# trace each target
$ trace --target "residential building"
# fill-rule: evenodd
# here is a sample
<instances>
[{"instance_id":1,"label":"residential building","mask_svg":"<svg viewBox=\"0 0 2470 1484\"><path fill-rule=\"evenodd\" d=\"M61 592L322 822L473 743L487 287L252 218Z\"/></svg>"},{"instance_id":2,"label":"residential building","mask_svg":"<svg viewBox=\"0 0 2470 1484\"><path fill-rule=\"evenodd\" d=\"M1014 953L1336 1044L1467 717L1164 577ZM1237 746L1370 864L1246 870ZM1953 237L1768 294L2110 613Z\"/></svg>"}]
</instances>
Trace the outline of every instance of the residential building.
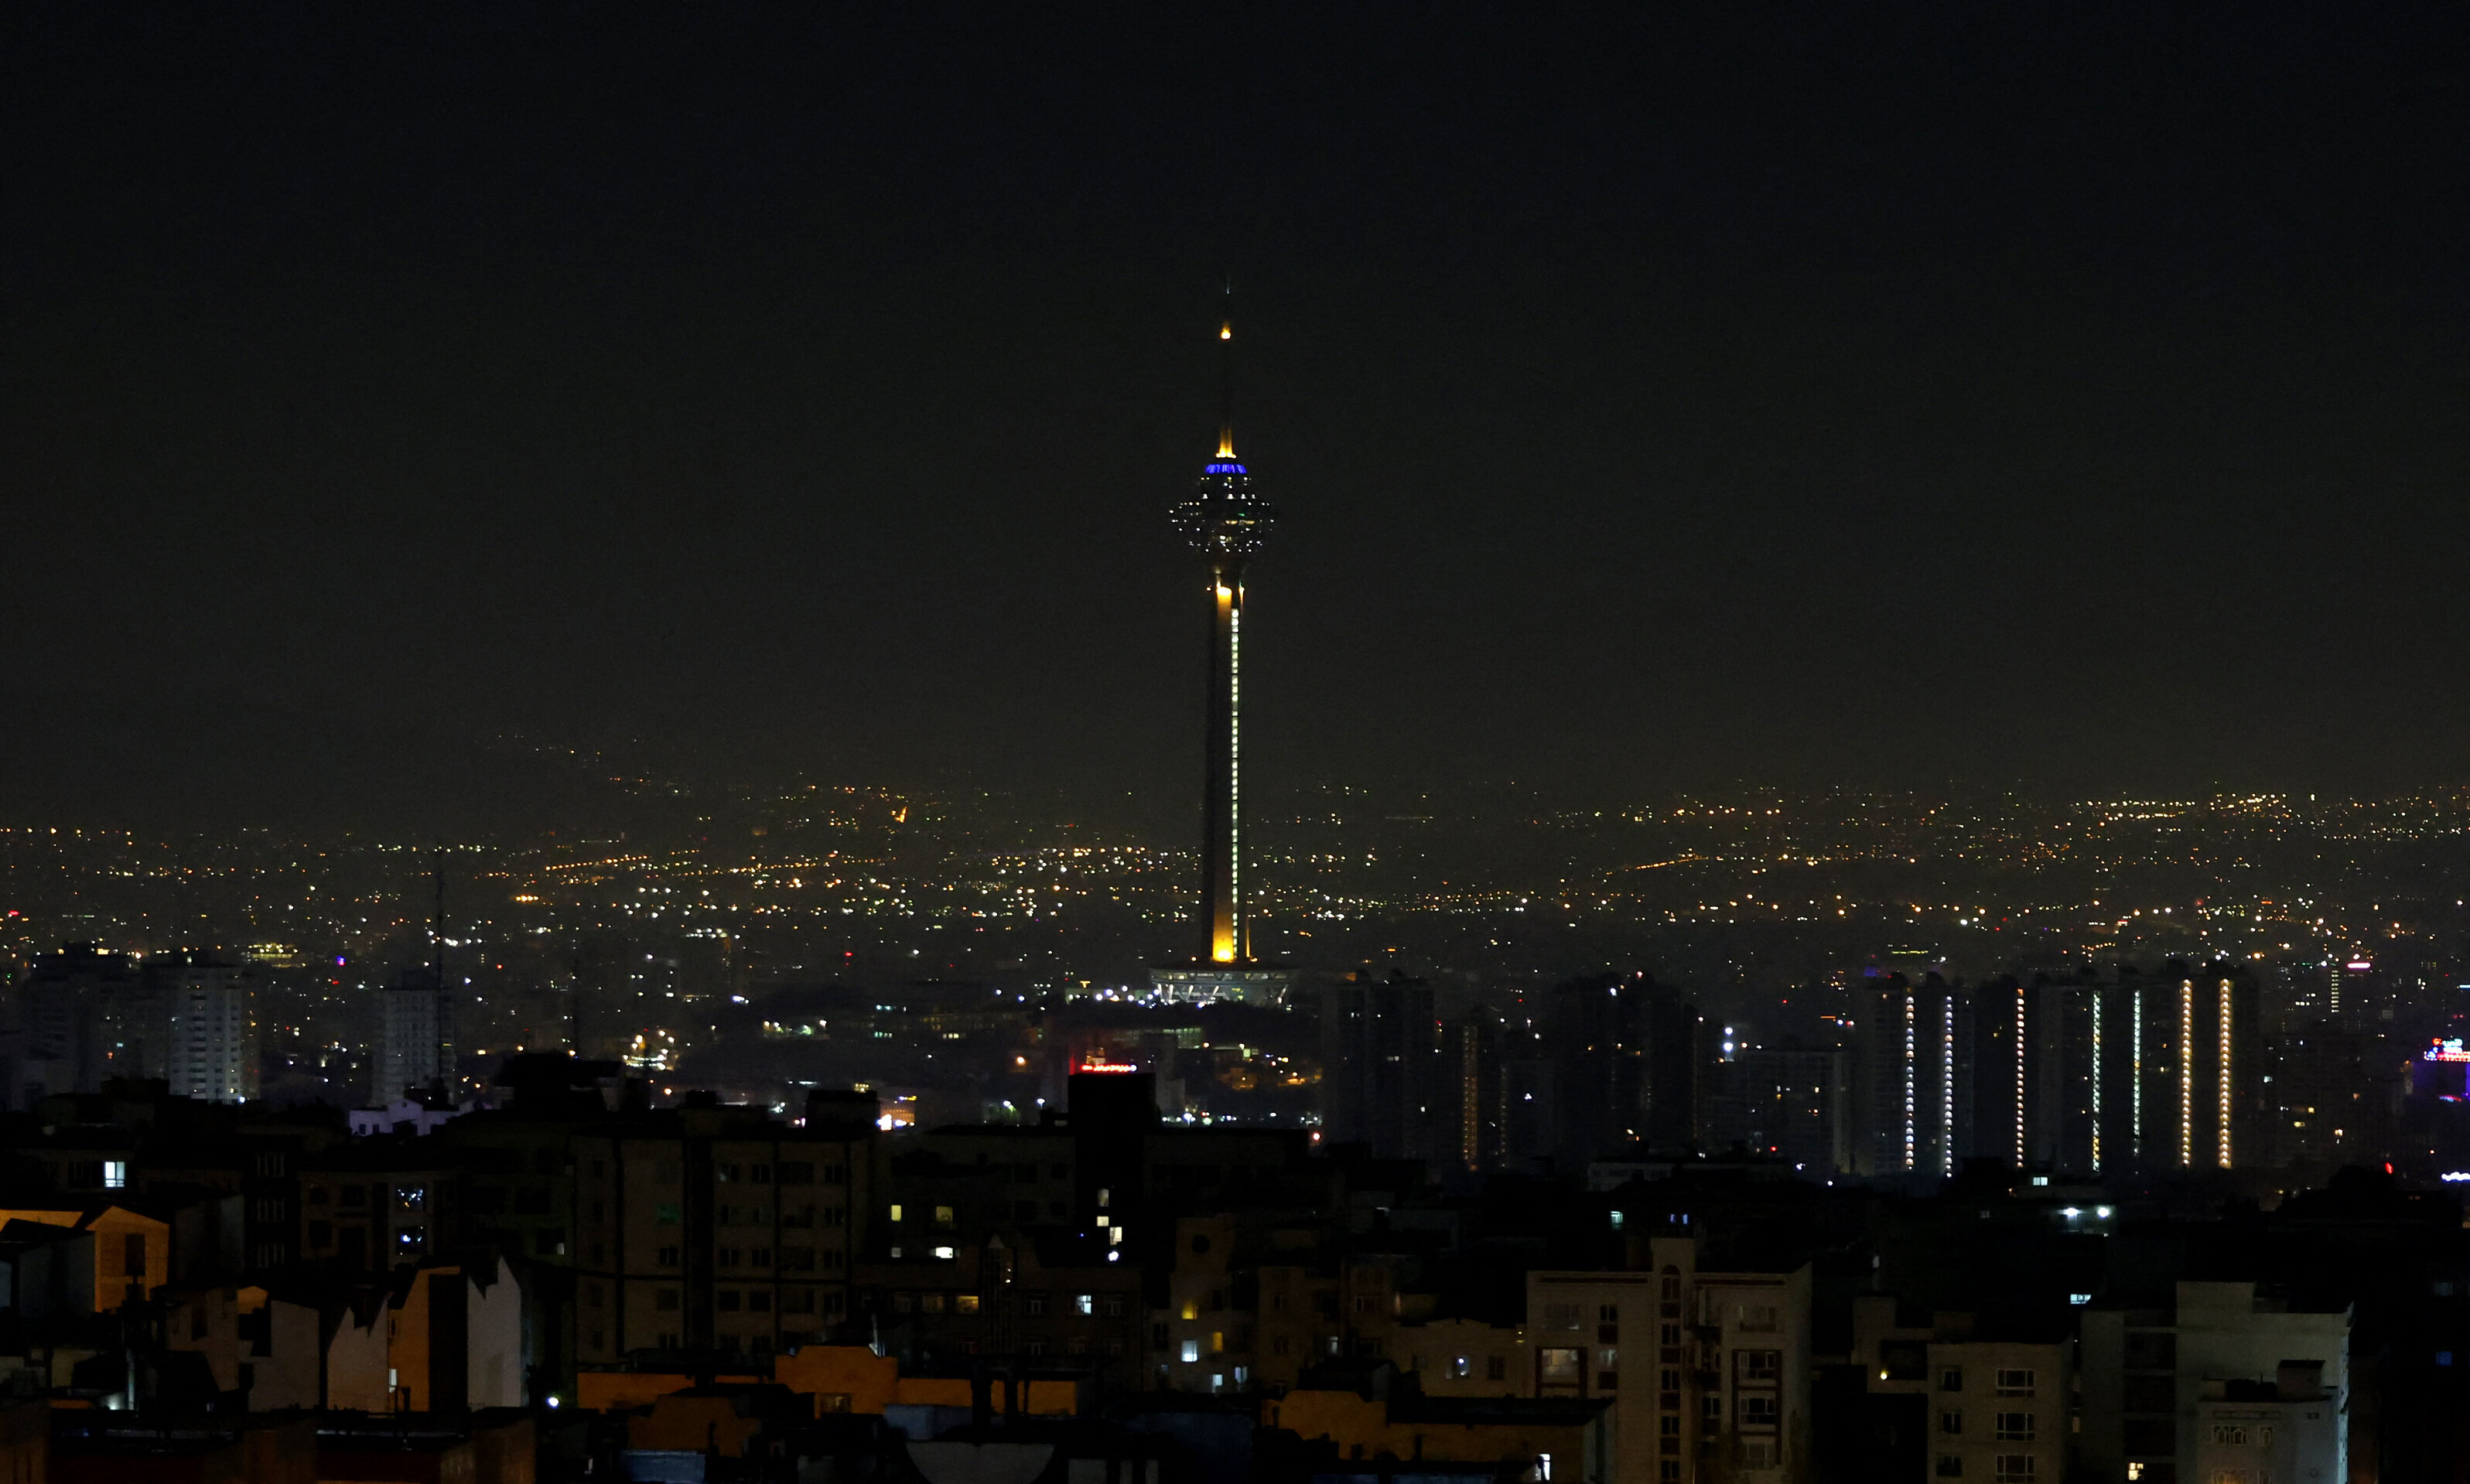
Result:
<instances>
[{"instance_id":1,"label":"residential building","mask_svg":"<svg viewBox=\"0 0 2470 1484\"><path fill-rule=\"evenodd\" d=\"M380 1033L371 1086L372 1104L381 1108L409 1096L452 1086L456 1076L453 1001L438 970L425 965L408 971L397 985L380 991Z\"/></svg>"},{"instance_id":2,"label":"residential building","mask_svg":"<svg viewBox=\"0 0 2470 1484\"><path fill-rule=\"evenodd\" d=\"M572 1139L577 1174L577 1356L584 1363L611 1363L639 1351L765 1355L815 1340L849 1312L852 1258L864 1248L874 1128L872 1098L846 1106L819 1094L800 1126L775 1122L757 1110L702 1101L677 1110L618 1118L610 1128Z\"/></svg>"},{"instance_id":3,"label":"residential building","mask_svg":"<svg viewBox=\"0 0 2470 1484\"><path fill-rule=\"evenodd\" d=\"M114 1310L126 1303L151 1297L170 1276L171 1223L118 1204L105 1202L76 1208L31 1208L0 1209L0 1238L10 1237L7 1227L15 1221L72 1230L91 1237L91 1278L80 1287L91 1293L95 1312Z\"/></svg>"},{"instance_id":4,"label":"residential building","mask_svg":"<svg viewBox=\"0 0 2470 1484\"><path fill-rule=\"evenodd\" d=\"M255 979L251 969L202 954L181 954L148 965L157 978L164 1017L166 1049L162 1072L172 1095L217 1102L247 1102L258 1099L260 1074Z\"/></svg>"},{"instance_id":5,"label":"residential building","mask_svg":"<svg viewBox=\"0 0 2470 1484\"><path fill-rule=\"evenodd\" d=\"M2082 1325L2082 1462L2091 1477L2160 1484L2211 1484L2222 1468L2274 1468L2274 1479L2338 1481L2348 1477L2349 1312L2294 1310L2251 1283L2180 1281L2169 1310L2143 1310L2096 1305L2084 1310Z\"/></svg>"},{"instance_id":6,"label":"residential building","mask_svg":"<svg viewBox=\"0 0 2470 1484\"><path fill-rule=\"evenodd\" d=\"M1797 1484L1813 1476L1808 1398L1811 1393L1811 1272L1806 1264L1773 1269L1700 1268L1701 1244L1696 1239L1658 1237L1644 1242L1651 1265L1631 1271L1533 1271L1527 1275L1527 1336L1535 1396L1611 1400L1620 1479L1674 1484L1740 1480L1767 1484Z\"/></svg>"}]
</instances>

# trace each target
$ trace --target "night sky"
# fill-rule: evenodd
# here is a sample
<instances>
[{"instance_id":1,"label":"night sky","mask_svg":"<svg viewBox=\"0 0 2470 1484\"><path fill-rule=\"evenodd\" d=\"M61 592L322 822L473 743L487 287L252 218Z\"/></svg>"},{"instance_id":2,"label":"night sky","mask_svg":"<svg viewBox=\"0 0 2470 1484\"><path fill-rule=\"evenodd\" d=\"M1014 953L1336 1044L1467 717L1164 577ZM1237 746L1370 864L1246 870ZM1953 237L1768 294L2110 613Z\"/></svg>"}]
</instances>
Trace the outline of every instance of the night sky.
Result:
<instances>
[{"instance_id":1,"label":"night sky","mask_svg":"<svg viewBox=\"0 0 2470 1484\"><path fill-rule=\"evenodd\" d=\"M1212 447L1218 293L1238 290L1239 446L1283 520L1249 586L1247 766L1270 787L1326 777L1520 781L1619 800L1728 779L1906 786L1961 778L2117 793L2258 786L2360 790L2467 781L2470 527L2470 33L2450 7L619 7L492 3L434 6L27 5L0 17L0 814L351 808L462 787L443 757L502 732L650 750L722 775L1032 788L1183 807L1200 787L1200 579L1165 519Z\"/></svg>"}]
</instances>

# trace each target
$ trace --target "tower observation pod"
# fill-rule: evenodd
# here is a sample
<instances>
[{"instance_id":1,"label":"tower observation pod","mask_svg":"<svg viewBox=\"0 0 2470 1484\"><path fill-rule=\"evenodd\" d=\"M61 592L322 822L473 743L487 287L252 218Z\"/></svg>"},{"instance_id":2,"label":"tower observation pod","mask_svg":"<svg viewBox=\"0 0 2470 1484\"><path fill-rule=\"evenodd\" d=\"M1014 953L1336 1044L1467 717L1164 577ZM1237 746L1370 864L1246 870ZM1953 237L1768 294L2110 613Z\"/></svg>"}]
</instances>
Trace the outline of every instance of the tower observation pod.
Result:
<instances>
[{"instance_id":1,"label":"tower observation pod","mask_svg":"<svg viewBox=\"0 0 2470 1484\"><path fill-rule=\"evenodd\" d=\"M1230 317L1221 323L1222 413L1217 453L1206 463L1192 494L1173 508L1173 523L1199 555L1211 625L1206 667L1204 769L1201 831L1201 957L1153 969L1153 990L1161 998L1190 1001L1239 999L1257 1004L1275 1003L1293 978L1293 971L1252 959L1245 907L1244 841L1242 829L1242 684L1246 568L1273 526L1274 512L1254 491L1248 469L1235 452L1231 414L1233 329Z\"/></svg>"}]
</instances>

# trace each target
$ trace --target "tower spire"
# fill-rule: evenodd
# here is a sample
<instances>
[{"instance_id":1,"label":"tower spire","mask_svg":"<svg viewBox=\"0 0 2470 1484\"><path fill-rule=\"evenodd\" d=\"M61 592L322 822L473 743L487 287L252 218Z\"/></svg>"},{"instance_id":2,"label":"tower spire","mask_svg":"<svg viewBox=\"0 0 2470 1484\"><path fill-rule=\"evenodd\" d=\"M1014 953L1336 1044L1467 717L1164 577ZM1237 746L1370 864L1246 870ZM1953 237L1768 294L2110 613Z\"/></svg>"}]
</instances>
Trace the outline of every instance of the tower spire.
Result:
<instances>
[{"instance_id":1,"label":"tower spire","mask_svg":"<svg viewBox=\"0 0 2470 1484\"><path fill-rule=\"evenodd\" d=\"M1174 523L1200 557L1210 618L1206 671L1204 770L1200 837L1201 894L1198 942L1203 957L1153 970L1153 985L1163 997L1180 1000L1240 998L1251 1003L1274 1004L1293 975L1253 958L1246 911L1241 790L1241 665L1246 568L1273 525L1273 511L1253 490L1249 471L1235 455L1233 443L1232 281L1228 277L1220 329L1221 425L1217 455L1206 462L1191 494L1173 512Z\"/></svg>"},{"instance_id":2,"label":"tower spire","mask_svg":"<svg viewBox=\"0 0 2470 1484\"><path fill-rule=\"evenodd\" d=\"M1232 425L1232 405L1234 383L1231 342L1232 338L1232 288L1230 275L1226 282L1221 332L1221 435L1218 456L1223 459L1234 458Z\"/></svg>"}]
</instances>

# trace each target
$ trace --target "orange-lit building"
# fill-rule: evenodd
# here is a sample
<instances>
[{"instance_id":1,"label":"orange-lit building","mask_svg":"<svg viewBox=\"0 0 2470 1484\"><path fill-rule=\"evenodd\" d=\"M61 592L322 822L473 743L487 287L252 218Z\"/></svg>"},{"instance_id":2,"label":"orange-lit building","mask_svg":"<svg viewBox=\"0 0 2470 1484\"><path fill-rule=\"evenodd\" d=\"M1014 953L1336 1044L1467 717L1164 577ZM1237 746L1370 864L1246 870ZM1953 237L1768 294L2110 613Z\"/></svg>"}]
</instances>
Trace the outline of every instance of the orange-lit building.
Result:
<instances>
[{"instance_id":1,"label":"orange-lit building","mask_svg":"<svg viewBox=\"0 0 2470 1484\"><path fill-rule=\"evenodd\" d=\"M1611 1403L1598 1399L1425 1398L1409 1376L1388 1375L1361 1390L1301 1387L1262 1403L1261 1426L1290 1431L1306 1442L1333 1448L1341 1461L1387 1459L1508 1465L1530 1478L1588 1484L1610 1484L1615 1471L1615 1438Z\"/></svg>"},{"instance_id":2,"label":"orange-lit building","mask_svg":"<svg viewBox=\"0 0 2470 1484\"><path fill-rule=\"evenodd\" d=\"M129 1300L149 1298L165 1280L170 1264L171 1232L169 1223L114 1203L102 1203L80 1208L0 1208L0 1227L11 1221L27 1221L86 1233L92 1237L93 1306L97 1312L114 1310Z\"/></svg>"},{"instance_id":3,"label":"orange-lit building","mask_svg":"<svg viewBox=\"0 0 2470 1484\"><path fill-rule=\"evenodd\" d=\"M810 1345L773 1358L771 1380L812 1402L814 1414L883 1415L889 1408L904 1406L971 1407L973 1384L968 1377L903 1376L897 1357L877 1355L867 1346ZM696 1387L698 1379L683 1371L586 1371L578 1377L577 1402L585 1409L600 1411L640 1409ZM1035 1416L1071 1416L1082 1411L1084 1384L1077 1377L1024 1377L1016 1399L1018 1409ZM721 1374L712 1380L721 1388L756 1386L763 1380L761 1376Z\"/></svg>"}]
</instances>

